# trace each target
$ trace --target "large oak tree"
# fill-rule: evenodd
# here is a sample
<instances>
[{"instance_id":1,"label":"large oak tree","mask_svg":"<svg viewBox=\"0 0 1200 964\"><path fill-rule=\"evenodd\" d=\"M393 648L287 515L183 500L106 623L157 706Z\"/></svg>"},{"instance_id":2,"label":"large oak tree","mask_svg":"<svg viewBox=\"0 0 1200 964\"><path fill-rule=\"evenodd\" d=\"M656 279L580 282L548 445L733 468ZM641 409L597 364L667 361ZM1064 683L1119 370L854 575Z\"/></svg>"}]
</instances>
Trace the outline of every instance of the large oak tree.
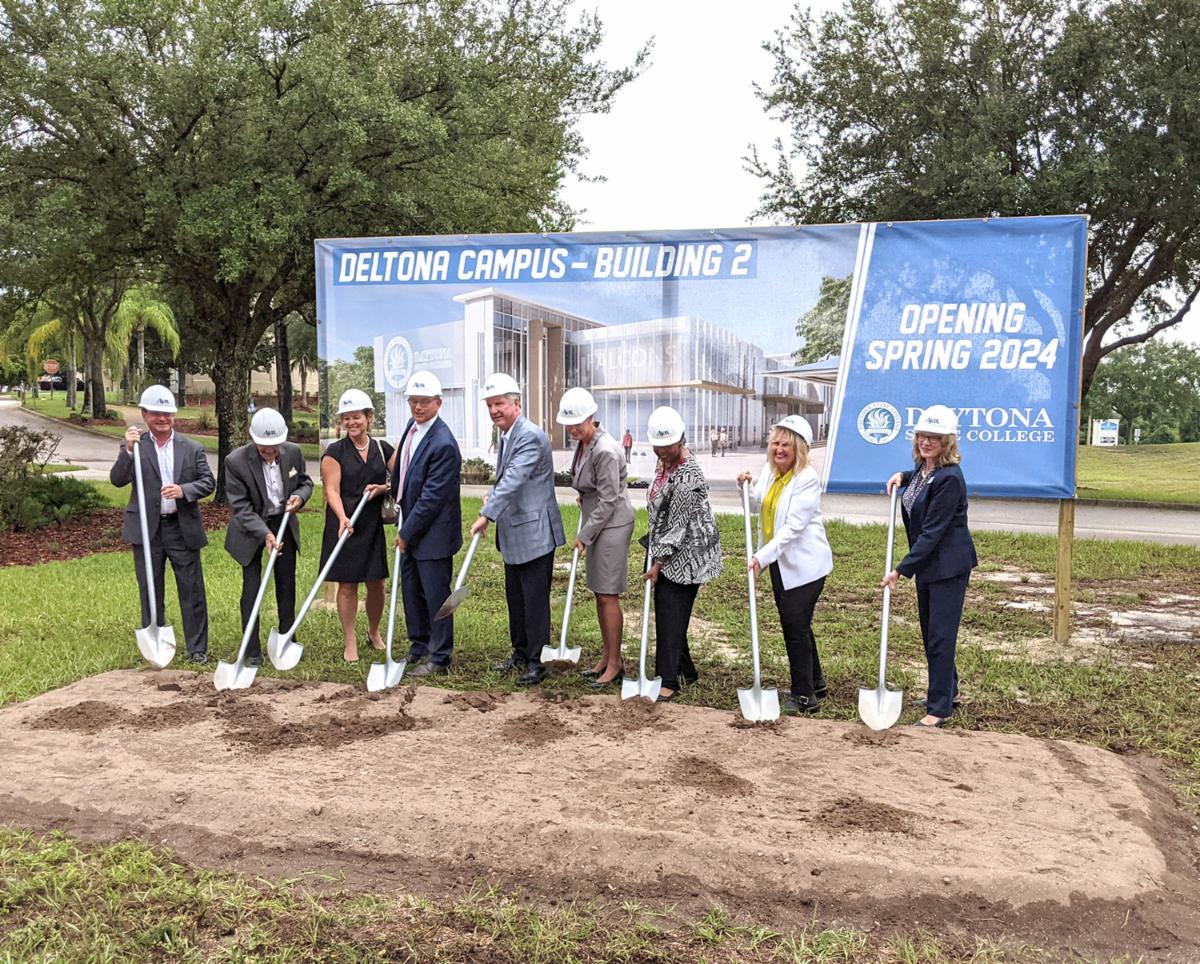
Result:
<instances>
[{"instance_id":1,"label":"large oak tree","mask_svg":"<svg viewBox=\"0 0 1200 964\"><path fill-rule=\"evenodd\" d=\"M1123 345L1139 343L1182 320L1200 289L1200 7L1187 0L848 0L841 12L816 18L800 7L768 47L775 60L774 80L760 92L767 105L790 125L791 137L775 159L751 157L751 167L766 180L762 214L803 222L856 221L1080 213L1091 216L1082 383L1086 394L1101 357Z\"/></svg>"},{"instance_id":2,"label":"large oak tree","mask_svg":"<svg viewBox=\"0 0 1200 964\"><path fill-rule=\"evenodd\" d=\"M114 268L128 262L152 267L184 304L180 322L211 347L222 458L245 433L249 367L263 333L313 301L313 239L336 236L542 230L569 227L571 215L557 198L561 181L584 154L573 122L580 113L602 110L638 67L611 71L595 58L601 27L592 16L570 22L565 3L475 0L109 0L2 0L0 31L0 121L7 135L0 152L0 188L10 196L0 208L0 245L14 253L13 271L1 269L4 285L35 290L64 266ZM52 232L74 216L83 222L77 242ZM44 241L29 246L27 228Z\"/></svg>"}]
</instances>

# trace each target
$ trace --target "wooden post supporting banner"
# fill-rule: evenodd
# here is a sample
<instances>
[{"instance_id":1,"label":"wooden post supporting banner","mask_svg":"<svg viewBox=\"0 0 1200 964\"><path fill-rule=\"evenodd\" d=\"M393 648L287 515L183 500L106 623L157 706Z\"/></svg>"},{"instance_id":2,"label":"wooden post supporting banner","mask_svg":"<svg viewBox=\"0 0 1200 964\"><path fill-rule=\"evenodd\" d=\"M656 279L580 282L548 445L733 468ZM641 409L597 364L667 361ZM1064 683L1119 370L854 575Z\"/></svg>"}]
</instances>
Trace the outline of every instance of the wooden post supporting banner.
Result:
<instances>
[{"instance_id":1,"label":"wooden post supporting banner","mask_svg":"<svg viewBox=\"0 0 1200 964\"><path fill-rule=\"evenodd\" d=\"M1072 563L1074 528L1075 504L1073 499L1062 499L1059 504L1055 581L1055 599L1053 636L1055 644L1064 645L1069 641L1071 633L1071 607Z\"/></svg>"}]
</instances>

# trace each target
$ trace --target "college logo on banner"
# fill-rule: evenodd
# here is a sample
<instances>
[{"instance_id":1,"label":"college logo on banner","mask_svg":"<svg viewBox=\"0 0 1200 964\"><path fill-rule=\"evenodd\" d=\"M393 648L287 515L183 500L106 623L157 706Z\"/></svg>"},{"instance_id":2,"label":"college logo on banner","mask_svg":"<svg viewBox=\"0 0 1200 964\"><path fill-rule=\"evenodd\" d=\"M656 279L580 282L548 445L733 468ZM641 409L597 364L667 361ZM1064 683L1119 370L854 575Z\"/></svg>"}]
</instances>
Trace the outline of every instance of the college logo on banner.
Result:
<instances>
[{"instance_id":1,"label":"college logo on banner","mask_svg":"<svg viewBox=\"0 0 1200 964\"><path fill-rule=\"evenodd\" d=\"M1080 216L862 225L851 291L824 471L829 491L878 492L892 473L911 467L913 432L925 408L935 404L950 406L957 414L962 465L970 492L993 496L1070 498L1074 496L1087 219Z\"/></svg>"},{"instance_id":2,"label":"college logo on banner","mask_svg":"<svg viewBox=\"0 0 1200 964\"><path fill-rule=\"evenodd\" d=\"M858 432L863 439L872 444L879 445L887 444L896 438L901 428L901 415L894 406L885 402L872 402L860 411L858 419Z\"/></svg>"},{"instance_id":3,"label":"college logo on banner","mask_svg":"<svg viewBox=\"0 0 1200 964\"><path fill-rule=\"evenodd\" d=\"M399 390L404 388L413 370L413 351L407 339L402 336L396 336L389 340L384 351L384 374L389 385L394 389Z\"/></svg>"}]
</instances>

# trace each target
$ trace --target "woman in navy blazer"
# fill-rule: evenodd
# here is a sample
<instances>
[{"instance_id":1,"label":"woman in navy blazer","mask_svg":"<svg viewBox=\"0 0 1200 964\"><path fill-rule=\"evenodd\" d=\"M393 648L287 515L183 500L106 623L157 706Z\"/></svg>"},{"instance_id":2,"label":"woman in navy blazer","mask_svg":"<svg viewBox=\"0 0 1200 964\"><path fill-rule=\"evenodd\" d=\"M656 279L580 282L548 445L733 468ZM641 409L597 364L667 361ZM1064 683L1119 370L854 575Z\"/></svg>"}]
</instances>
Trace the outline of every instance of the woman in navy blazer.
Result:
<instances>
[{"instance_id":1,"label":"woman in navy blazer","mask_svg":"<svg viewBox=\"0 0 1200 964\"><path fill-rule=\"evenodd\" d=\"M927 713L917 725L940 728L951 715L958 695L958 679L955 661L956 641L970 572L978 562L967 521L967 494L957 446L958 418L947 406L935 405L925 409L916 426L913 446L914 470L896 473L886 481L889 495L898 486L905 488L901 496L902 514L910 548L903 560L880 584L895 590L900 576L916 579L919 618L928 667Z\"/></svg>"}]
</instances>

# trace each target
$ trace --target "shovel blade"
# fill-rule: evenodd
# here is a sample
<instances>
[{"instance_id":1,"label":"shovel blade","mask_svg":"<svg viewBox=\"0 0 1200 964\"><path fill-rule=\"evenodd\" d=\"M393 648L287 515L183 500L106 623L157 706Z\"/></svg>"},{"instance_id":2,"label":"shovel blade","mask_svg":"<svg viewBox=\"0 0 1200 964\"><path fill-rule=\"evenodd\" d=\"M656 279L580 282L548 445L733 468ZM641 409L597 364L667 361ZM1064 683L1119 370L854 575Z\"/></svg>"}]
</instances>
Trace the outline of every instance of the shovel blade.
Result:
<instances>
[{"instance_id":1,"label":"shovel blade","mask_svg":"<svg viewBox=\"0 0 1200 964\"><path fill-rule=\"evenodd\" d=\"M544 646L541 653L541 659L542 663L558 661L564 661L574 663L578 663L581 655L581 647L569 648L565 646L553 647L555 646Z\"/></svg>"},{"instance_id":2,"label":"shovel blade","mask_svg":"<svg viewBox=\"0 0 1200 964\"><path fill-rule=\"evenodd\" d=\"M249 688L255 679L258 668L238 663L231 663L224 661L220 661L214 673L214 685L217 690L242 689Z\"/></svg>"},{"instance_id":3,"label":"shovel blade","mask_svg":"<svg viewBox=\"0 0 1200 964\"><path fill-rule=\"evenodd\" d=\"M765 689L758 687L738 688L739 702L743 717L748 721L757 722L767 722L777 720L780 716L780 709L777 690L773 688Z\"/></svg>"},{"instance_id":4,"label":"shovel blade","mask_svg":"<svg viewBox=\"0 0 1200 964\"><path fill-rule=\"evenodd\" d=\"M292 670L302 658L304 646L282 634L276 629L272 629L267 644L268 654L273 666L280 671Z\"/></svg>"},{"instance_id":5,"label":"shovel blade","mask_svg":"<svg viewBox=\"0 0 1200 964\"><path fill-rule=\"evenodd\" d=\"M882 688L872 689L860 688L858 706L860 719L870 728L876 731L887 729L896 723L902 713L902 691L893 691Z\"/></svg>"},{"instance_id":6,"label":"shovel blade","mask_svg":"<svg viewBox=\"0 0 1200 964\"><path fill-rule=\"evenodd\" d=\"M369 670L366 684L368 692L376 692L396 686L402 678L407 664L407 659L396 662L373 663Z\"/></svg>"},{"instance_id":7,"label":"shovel blade","mask_svg":"<svg viewBox=\"0 0 1200 964\"><path fill-rule=\"evenodd\" d=\"M443 619L452 614L470 595L470 587L465 585L460 588L453 591L447 598L434 616L435 621Z\"/></svg>"},{"instance_id":8,"label":"shovel blade","mask_svg":"<svg viewBox=\"0 0 1200 964\"><path fill-rule=\"evenodd\" d=\"M621 687L621 699L625 700L639 697L654 702L658 700L662 686L661 676L651 679L642 678L636 679L623 679Z\"/></svg>"},{"instance_id":9,"label":"shovel blade","mask_svg":"<svg viewBox=\"0 0 1200 964\"><path fill-rule=\"evenodd\" d=\"M157 668L163 668L170 664L176 651L176 641L172 626L156 626L150 625L135 631L136 639L139 650L145 659Z\"/></svg>"}]
</instances>

